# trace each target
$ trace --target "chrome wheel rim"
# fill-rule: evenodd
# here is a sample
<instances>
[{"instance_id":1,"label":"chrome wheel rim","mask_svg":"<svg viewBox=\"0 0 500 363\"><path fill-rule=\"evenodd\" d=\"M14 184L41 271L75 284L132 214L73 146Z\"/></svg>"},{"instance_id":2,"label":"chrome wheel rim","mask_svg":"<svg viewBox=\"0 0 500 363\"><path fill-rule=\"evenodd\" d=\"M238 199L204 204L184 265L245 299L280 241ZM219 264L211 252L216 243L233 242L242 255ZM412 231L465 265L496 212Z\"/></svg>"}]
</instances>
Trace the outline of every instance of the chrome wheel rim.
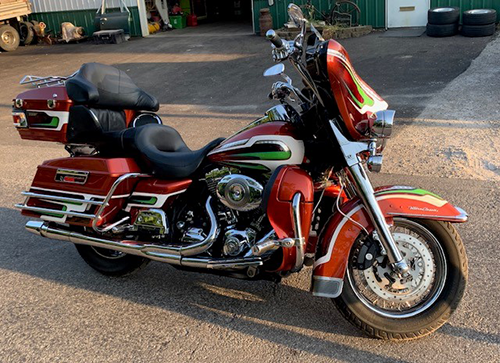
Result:
<instances>
[{"instance_id":1,"label":"chrome wheel rim","mask_svg":"<svg viewBox=\"0 0 500 363\"><path fill-rule=\"evenodd\" d=\"M473 9L475 10L470 10L469 13L472 14L486 14L490 13L490 11L486 9Z\"/></svg>"},{"instance_id":2,"label":"chrome wheel rim","mask_svg":"<svg viewBox=\"0 0 500 363\"><path fill-rule=\"evenodd\" d=\"M122 252L92 246L91 247L96 254L104 258L109 259L118 259L124 257L126 254Z\"/></svg>"},{"instance_id":3,"label":"chrome wheel rim","mask_svg":"<svg viewBox=\"0 0 500 363\"><path fill-rule=\"evenodd\" d=\"M10 45L14 44L15 39L14 35L11 31L7 31L2 34L2 39L5 44L9 44Z\"/></svg>"},{"instance_id":4,"label":"chrome wheel rim","mask_svg":"<svg viewBox=\"0 0 500 363\"><path fill-rule=\"evenodd\" d=\"M358 270L354 268L361 241L357 242L358 247L353 249L347 271L347 279L357 298L369 309L379 315L390 318L408 318L420 314L433 305L443 290L446 280L447 263L443 249L433 234L424 227L410 220L395 218L394 225L391 229L396 243L402 254L410 267L409 276L404 278L395 275L388 264L386 256L379 256L373 266L365 270Z\"/></svg>"}]
</instances>

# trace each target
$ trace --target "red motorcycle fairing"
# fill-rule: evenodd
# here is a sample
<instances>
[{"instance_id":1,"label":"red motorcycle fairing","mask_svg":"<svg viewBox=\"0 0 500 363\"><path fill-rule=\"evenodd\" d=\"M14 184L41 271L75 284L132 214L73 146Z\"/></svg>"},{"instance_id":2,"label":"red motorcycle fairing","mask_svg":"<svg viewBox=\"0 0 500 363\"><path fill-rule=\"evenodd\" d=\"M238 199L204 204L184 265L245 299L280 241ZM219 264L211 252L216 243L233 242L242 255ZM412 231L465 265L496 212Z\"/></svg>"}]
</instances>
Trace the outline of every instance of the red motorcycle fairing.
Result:
<instances>
[{"instance_id":1,"label":"red motorcycle fairing","mask_svg":"<svg viewBox=\"0 0 500 363\"><path fill-rule=\"evenodd\" d=\"M363 81L355 71L351 63L348 53L342 45L334 40L328 41L327 58L327 69L332 90L342 118L351 136L354 140L365 139L373 123L376 112L386 110L388 105L374 90Z\"/></svg>"},{"instance_id":2,"label":"red motorcycle fairing","mask_svg":"<svg viewBox=\"0 0 500 363\"><path fill-rule=\"evenodd\" d=\"M294 232L292 202L293 198L296 193L300 193L302 197L300 205L300 212L302 232L304 238L307 244L311 225L312 214L314 203L314 189L312 180L308 173L296 166L284 166L276 170L270 181L272 185L267 201L267 213L270 223L279 239L290 237L296 237ZM290 248L283 248L283 260L280 267L275 271L289 271L295 266L296 254L295 247Z\"/></svg>"},{"instance_id":3,"label":"red motorcycle fairing","mask_svg":"<svg viewBox=\"0 0 500 363\"><path fill-rule=\"evenodd\" d=\"M114 183L120 176L130 173L141 173L140 169L134 160L130 158L116 158L108 159L96 157L72 157L49 160L38 166L36 175L29 190L27 199L24 205L20 207L24 215L50 221L90 227L92 223L92 215L96 213L97 206L84 201L103 201ZM169 181L152 178L139 179L128 179L119 184L97 224L101 225L112 222L117 213L123 209L135 212L141 208L162 208L169 197L177 195L185 191L191 183L191 179ZM70 202L57 199L58 197L71 198Z\"/></svg>"},{"instance_id":4,"label":"red motorcycle fairing","mask_svg":"<svg viewBox=\"0 0 500 363\"><path fill-rule=\"evenodd\" d=\"M341 206L342 214L338 212L333 215L320 238L320 249L315 262L311 290L313 295L333 298L339 296L342 291L343 281L351 249L361 231L360 225L364 227L368 233L373 232L373 227L366 211L360 199L356 198ZM435 194L421 189L404 186L389 186L377 188L375 194L380 207L386 218L388 224L392 225L392 217L423 218L433 220L446 221L454 223L462 223L467 221L467 214L461 209L454 206Z\"/></svg>"}]
</instances>

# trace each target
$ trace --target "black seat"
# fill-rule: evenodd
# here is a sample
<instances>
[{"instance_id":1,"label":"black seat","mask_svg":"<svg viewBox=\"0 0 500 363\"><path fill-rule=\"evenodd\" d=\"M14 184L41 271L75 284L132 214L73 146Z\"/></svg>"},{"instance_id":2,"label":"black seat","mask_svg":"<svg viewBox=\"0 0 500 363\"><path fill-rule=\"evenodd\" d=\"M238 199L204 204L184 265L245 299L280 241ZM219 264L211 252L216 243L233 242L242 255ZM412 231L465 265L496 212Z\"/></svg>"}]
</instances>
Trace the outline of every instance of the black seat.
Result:
<instances>
[{"instance_id":1,"label":"black seat","mask_svg":"<svg viewBox=\"0 0 500 363\"><path fill-rule=\"evenodd\" d=\"M106 133L107 147L113 149L114 154L120 150L135 157L137 161L151 173L161 178L171 178L176 179L188 177L194 173L202 163L208 153L225 139L223 138L216 139L197 151L191 151L187 146L178 132L174 129L166 125L150 124L136 128L131 128L118 132Z\"/></svg>"},{"instance_id":2,"label":"black seat","mask_svg":"<svg viewBox=\"0 0 500 363\"><path fill-rule=\"evenodd\" d=\"M87 63L82 65L76 76L70 79L66 83L66 87L68 95L76 104L83 104L99 108L125 109L151 111L158 111L159 107L159 103L156 98L139 88L125 72L111 66L97 63Z\"/></svg>"}]
</instances>

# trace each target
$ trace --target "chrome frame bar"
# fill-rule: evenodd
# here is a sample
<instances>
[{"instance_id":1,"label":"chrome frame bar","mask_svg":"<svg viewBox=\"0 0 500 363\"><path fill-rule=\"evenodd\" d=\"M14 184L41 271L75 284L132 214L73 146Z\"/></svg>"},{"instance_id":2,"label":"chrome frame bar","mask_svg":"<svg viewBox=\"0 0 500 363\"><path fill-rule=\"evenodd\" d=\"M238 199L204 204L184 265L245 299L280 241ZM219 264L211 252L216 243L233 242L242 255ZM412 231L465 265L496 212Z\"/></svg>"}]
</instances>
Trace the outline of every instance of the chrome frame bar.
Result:
<instances>
[{"instance_id":1,"label":"chrome frame bar","mask_svg":"<svg viewBox=\"0 0 500 363\"><path fill-rule=\"evenodd\" d=\"M63 211L61 210L44 208L40 207L28 206L24 204L15 204L15 207L18 208L29 211L42 214L52 214L63 215L71 217L87 218L90 219L95 218L95 215L91 214L87 214L79 212L69 211Z\"/></svg>"},{"instance_id":2,"label":"chrome frame bar","mask_svg":"<svg viewBox=\"0 0 500 363\"><path fill-rule=\"evenodd\" d=\"M20 194L29 198L35 198L48 200L52 200L62 202L75 203L79 203L93 205L102 205L103 203L102 201L98 201L85 199L81 199L68 197L58 196L54 195L42 194L31 192L30 192L25 191Z\"/></svg>"},{"instance_id":3,"label":"chrome frame bar","mask_svg":"<svg viewBox=\"0 0 500 363\"><path fill-rule=\"evenodd\" d=\"M114 193L119 185L124 181L131 178L148 177L150 176L148 174L134 173L130 173L119 176L113 184L105 198L100 207L96 213L92 223L92 227L96 232L101 233L105 232L106 227L100 228L97 224L101 217L105 209L108 205Z\"/></svg>"},{"instance_id":4,"label":"chrome frame bar","mask_svg":"<svg viewBox=\"0 0 500 363\"><path fill-rule=\"evenodd\" d=\"M300 211L300 205L302 197L300 193L296 193L292 200L292 204L293 218L295 238L296 254L296 261L294 271L297 271L301 269L304 263L305 253L305 239L303 236L302 231Z\"/></svg>"}]
</instances>

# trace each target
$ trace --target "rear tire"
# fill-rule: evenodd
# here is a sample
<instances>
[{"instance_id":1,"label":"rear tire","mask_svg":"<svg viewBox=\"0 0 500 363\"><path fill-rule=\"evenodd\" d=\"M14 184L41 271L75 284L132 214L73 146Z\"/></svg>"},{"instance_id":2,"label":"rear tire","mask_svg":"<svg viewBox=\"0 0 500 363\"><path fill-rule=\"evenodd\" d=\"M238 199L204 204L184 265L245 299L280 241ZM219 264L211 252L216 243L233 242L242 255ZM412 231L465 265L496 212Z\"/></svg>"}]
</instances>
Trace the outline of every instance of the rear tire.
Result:
<instances>
[{"instance_id":1,"label":"rear tire","mask_svg":"<svg viewBox=\"0 0 500 363\"><path fill-rule=\"evenodd\" d=\"M411 220L400 218L394 218L398 233L395 237L402 252L409 251L414 253L404 253L409 261L411 275L415 277L409 283L397 278L391 283L382 272L387 268L380 262L363 271L356 269L356 254L362 241L358 240L353 246L350 256L342 294L333 301L343 316L354 325L372 337L388 340L407 340L419 338L431 333L446 323L459 304L464 294L468 273L467 258L463 244L454 227L449 223L427 220Z\"/></svg>"},{"instance_id":2,"label":"rear tire","mask_svg":"<svg viewBox=\"0 0 500 363\"><path fill-rule=\"evenodd\" d=\"M80 255L88 265L97 271L105 275L118 277L127 275L139 270L146 266L150 261L149 259L101 248L78 244L75 244L76 249Z\"/></svg>"},{"instance_id":3,"label":"rear tire","mask_svg":"<svg viewBox=\"0 0 500 363\"><path fill-rule=\"evenodd\" d=\"M437 25L431 24L427 24L427 35L431 37L444 37L453 36L457 34L458 32L458 23L453 23L455 24Z\"/></svg>"},{"instance_id":4,"label":"rear tire","mask_svg":"<svg viewBox=\"0 0 500 363\"><path fill-rule=\"evenodd\" d=\"M435 25L440 25L453 24L458 23L460 14L460 9L455 7L444 7L442 8L437 8L428 10L428 23Z\"/></svg>"},{"instance_id":5,"label":"rear tire","mask_svg":"<svg viewBox=\"0 0 500 363\"><path fill-rule=\"evenodd\" d=\"M20 43L20 38L19 34L16 29L9 25L0 25L0 48L8 52L13 51L17 49Z\"/></svg>"},{"instance_id":6,"label":"rear tire","mask_svg":"<svg viewBox=\"0 0 500 363\"><path fill-rule=\"evenodd\" d=\"M496 10L492 9L477 9L473 10L470 10L463 12L462 21L464 25L488 25L494 23L496 23L497 19L497 14Z\"/></svg>"},{"instance_id":7,"label":"rear tire","mask_svg":"<svg viewBox=\"0 0 500 363\"><path fill-rule=\"evenodd\" d=\"M493 24L483 25L463 25L462 28L461 33L463 36L470 37L479 37L490 36L494 34L496 30L496 26L495 23L491 23Z\"/></svg>"},{"instance_id":8,"label":"rear tire","mask_svg":"<svg viewBox=\"0 0 500 363\"><path fill-rule=\"evenodd\" d=\"M29 22L21 22L20 21L19 26L20 44L25 45L29 45L32 43L35 36L35 32L33 24Z\"/></svg>"}]
</instances>

